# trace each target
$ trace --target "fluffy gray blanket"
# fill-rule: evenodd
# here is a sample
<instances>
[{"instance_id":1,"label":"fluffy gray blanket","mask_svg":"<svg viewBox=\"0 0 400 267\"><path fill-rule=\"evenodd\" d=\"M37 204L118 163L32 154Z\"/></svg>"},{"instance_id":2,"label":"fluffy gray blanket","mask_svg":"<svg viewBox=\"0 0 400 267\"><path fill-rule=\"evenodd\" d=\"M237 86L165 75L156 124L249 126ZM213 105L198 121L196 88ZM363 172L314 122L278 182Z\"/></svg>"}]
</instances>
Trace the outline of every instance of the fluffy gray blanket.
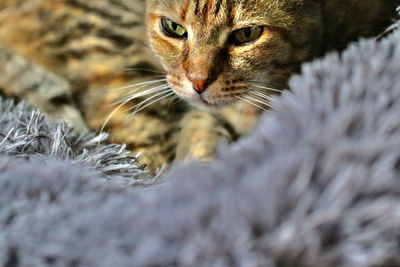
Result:
<instances>
[{"instance_id":1,"label":"fluffy gray blanket","mask_svg":"<svg viewBox=\"0 0 400 267\"><path fill-rule=\"evenodd\" d=\"M220 147L220 160L208 165L194 163L187 166L175 166L159 185L129 158L123 147L98 144L103 136L74 137L64 124L56 124L21 104L16 106L8 101L0 101L0 266L271 266L400 266L400 32L396 31L381 41L365 40L353 45L341 55L334 53L314 63L304 65L302 75L291 79L292 93L277 98L274 104L276 109L265 114L254 133L231 146ZM126 184L144 184L156 184L150 188Z\"/></svg>"}]
</instances>

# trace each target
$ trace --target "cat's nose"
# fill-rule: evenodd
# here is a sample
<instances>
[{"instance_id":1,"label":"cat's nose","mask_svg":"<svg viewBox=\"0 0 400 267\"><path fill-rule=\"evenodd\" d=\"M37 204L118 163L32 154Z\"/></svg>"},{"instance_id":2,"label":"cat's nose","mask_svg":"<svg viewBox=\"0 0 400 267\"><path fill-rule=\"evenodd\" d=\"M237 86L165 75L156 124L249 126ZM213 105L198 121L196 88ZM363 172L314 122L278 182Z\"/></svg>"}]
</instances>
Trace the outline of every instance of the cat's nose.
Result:
<instances>
[{"instance_id":1,"label":"cat's nose","mask_svg":"<svg viewBox=\"0 0 400 267\"><path fill-rule=\"evenodd\" d=\"M204 92L206 88L206 84L207 80L205 79L190 79L191 83L192 82L194 90L198 93L200 94Z\"/></svg>"}]
</instances>

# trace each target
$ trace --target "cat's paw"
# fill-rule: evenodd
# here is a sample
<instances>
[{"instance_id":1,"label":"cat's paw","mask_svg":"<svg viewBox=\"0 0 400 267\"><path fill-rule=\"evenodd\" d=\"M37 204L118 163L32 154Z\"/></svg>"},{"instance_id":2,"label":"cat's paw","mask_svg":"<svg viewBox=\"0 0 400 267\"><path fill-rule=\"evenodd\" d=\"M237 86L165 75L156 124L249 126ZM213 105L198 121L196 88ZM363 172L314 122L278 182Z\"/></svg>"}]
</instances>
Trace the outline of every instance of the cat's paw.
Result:
<instances>
[{"instance_id":1,"label":"cat's paw","mask_svg":"<svg viewBox=\"0 0 400 267\"><path fill-rule=\"evenodd\" d=\"M181 162L198 161L210 161L216 158L216 148L219 142L223 140L230 143L234 139L226 124L226 121L216 114L212 114L206 111L197 110L193 110L186 114L181 123L181 132L176 151L176 160Z\"/></svg>"}]
</instances>

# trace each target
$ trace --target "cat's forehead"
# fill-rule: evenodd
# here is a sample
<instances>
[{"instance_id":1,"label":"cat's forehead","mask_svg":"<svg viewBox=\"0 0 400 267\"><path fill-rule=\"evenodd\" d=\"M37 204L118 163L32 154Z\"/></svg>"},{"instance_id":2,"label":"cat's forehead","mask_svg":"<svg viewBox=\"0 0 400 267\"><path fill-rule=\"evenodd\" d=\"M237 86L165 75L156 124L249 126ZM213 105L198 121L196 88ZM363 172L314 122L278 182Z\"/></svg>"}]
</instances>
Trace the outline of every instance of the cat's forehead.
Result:
<instances>
[{"instance_id":1,"label":"cat's forehead","mask_svg":"<svg viewBox=\"0 0 400 267\"><path fill-rule=\"evenodd\" d=\"M169 18L183 23L231 24L231 26L243 24L263 24L272 23L276 25L284 27L291 23L291 17L288 13L296 6L301 4L304 0L148 0L147 3L149 12L169 17Z\"/></svg>"}]
</instances>

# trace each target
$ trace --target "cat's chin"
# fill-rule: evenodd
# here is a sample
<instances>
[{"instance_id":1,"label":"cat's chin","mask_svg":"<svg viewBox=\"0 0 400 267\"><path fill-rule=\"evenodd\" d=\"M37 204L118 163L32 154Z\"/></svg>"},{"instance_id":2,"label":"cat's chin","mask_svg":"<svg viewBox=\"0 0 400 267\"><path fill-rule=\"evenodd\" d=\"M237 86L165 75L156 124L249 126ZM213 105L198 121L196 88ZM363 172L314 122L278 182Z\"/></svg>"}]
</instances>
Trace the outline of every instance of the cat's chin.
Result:
<instances>
[{"instance_id":1,"label":"cat's chin","mask_svg":"<svg viewBox=\"0 0 400 267\"><path fill-rule=\"evenodd\" d=\"M232 101L232 99L228 99L224 100L220 98L214 100L207 95L202 96L195 94L187 94L183 95L176 92L177 95L183 100L187 103L197 108L205 110L217 110L234 104L238 101Z\"/></svg>"},{"instance_id":2,"label":"cat's chin","mask_svg":"<svg viewBox=\"0 0 400 267\"><path fill-rule=\"evenodd\" d=\"M199 98L198 100L194 101L187 101L191 104L197 108L205 110L217 110L230 105L234 104L235 103L230 101L228 102L224 102L216 103L210 102L207 100L203 98Z\"/></svg>"},{"instance_id":3,"label":"cat's chin","mask_svg":"<svg viewBox=\"0 0 400 267\"><path fill-rule=\"evenodd\" d=\"M222 107L221 105L210 103L203 99L201 99L201 100L193 102L191 102L192 105L200 109L211 110L215 110Z\"/></svg>"}]
</instances>

